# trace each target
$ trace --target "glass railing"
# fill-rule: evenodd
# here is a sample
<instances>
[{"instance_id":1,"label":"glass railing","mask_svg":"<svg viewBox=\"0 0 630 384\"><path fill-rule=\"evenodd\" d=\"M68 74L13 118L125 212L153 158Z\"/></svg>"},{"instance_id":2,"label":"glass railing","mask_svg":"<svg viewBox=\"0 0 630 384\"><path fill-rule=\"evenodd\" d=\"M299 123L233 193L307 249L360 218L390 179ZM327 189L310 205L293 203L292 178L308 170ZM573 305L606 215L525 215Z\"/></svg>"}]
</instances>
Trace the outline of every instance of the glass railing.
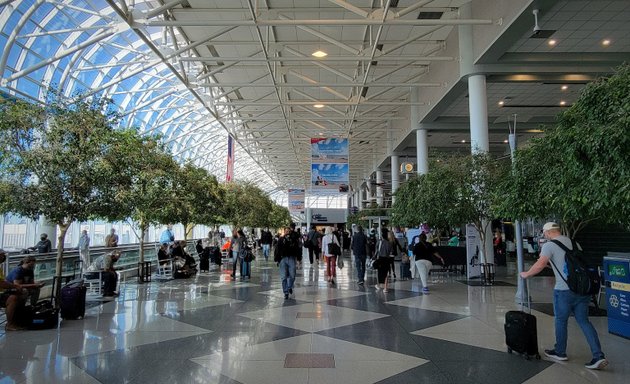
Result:
<instances>
[{"instance_id":1,"label":"glass railing","mask_svg":"<svg viewBox=\"0 0 630 384\"><path fill-rule=\"evenodd\" d=\"M4 266L5 275L18 266L22 259L27 256L33 256L37 259L34 272L36 282L44 282L48 286L52 285L53 278L56 274L56 251L49 253L37 253L25 254L9 253L7 260ZM115 266L117 271L126 277L133 276L137 276L138 265L139 261L139 244L133 244L126 246L120 246L114 249L121 252L121 258L116 262ZM75 249L64 251L62 270L62 277L69 279L80 275L79 252ZM156 266L157 254L159 243L144 243L144 260L152 262L153 269ZM111 248L97 247L90 249L90 259L93 261L98 257L115 250ZM187 249L191 255L196 255L194 248L195 240L189 240Z\"/></svg>"}]
</instances>

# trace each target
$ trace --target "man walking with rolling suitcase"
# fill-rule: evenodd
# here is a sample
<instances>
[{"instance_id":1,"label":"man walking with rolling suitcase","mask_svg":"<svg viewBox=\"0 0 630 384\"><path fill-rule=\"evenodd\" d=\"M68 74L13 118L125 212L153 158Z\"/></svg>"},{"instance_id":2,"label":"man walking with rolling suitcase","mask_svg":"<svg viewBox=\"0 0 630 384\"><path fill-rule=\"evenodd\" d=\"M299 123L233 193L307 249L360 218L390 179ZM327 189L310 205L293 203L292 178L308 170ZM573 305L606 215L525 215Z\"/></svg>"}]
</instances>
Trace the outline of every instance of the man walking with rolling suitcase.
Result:
<instances>
[{"instance_id":1,"label":"man walking with rolling suitcase","mask_svg":"<svg viewBox=\"0 0 630 384\"><path fill-rule=\"evenodd\" d=\"M601 347L597 332L588 318L588 310L590 295L580 295L570 290L567 282L568 278L567 265L565 258L566 253L559 244L553 241L558 241L571 251L574 244L571 239L561 234L559 224L552 222L548 222L543 227L543 234L549 241L543 244L539 259L527 272L521 272L521 277L526 279L540 273L551 261L555 278L554 296L553 303L555 318L555 327L556 343L554 349L544 351L546 356L558 361L565 361L569 359L566 353L567 341L567 328L569 316L573 313L590 347L592 354L592 360L584 365L589 369L601 369L608 365Z\"/></svg>"}]
</instances>

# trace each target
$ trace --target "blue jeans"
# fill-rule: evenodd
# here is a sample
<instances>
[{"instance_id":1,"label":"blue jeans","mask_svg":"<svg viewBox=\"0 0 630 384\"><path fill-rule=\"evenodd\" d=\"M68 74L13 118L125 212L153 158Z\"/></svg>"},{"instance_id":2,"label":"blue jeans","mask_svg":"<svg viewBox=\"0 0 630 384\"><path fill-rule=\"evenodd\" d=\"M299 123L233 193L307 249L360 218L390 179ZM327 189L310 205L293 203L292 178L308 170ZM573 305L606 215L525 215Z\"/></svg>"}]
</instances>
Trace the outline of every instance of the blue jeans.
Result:
<instances>
[{"instance_id":1,"label":"blue jeans","mask_svg":"<svg viewBox=\"0 0 630 384\"><path fill-rule=\"evenodd\" d=\"M588 318L588 308L590 300L590 296L581 296L576 294L569 290L554 290L554 297L555 329L556 339L555 350L558 355L566 355L568 317L573 313L577 322L581 329L591 350L593 358L597 359L604 358L597 332L596 331Z\"/></svg>"},{"instance_id":2,"label":"blue jeans","mask_svg":"<svg viewBox=\"0 0 630 384\"><path fill-rule=\"evenodd\" d=\"M365 281L364 280L365 274L366 255L361 255L359 256L355 255L355 265L357 272L358 281L361 282Z\"/></svg>"},{"instance_id":3,"label":"blue jeans","mask_svg":"<svg viewBox=\"0 0 630 384\"><path fill-rule=\"evenodd\" d=\"M280 262L280 275L282 282L283 293L288 294L289 290L293 288L296 274L296 259L292 257L283 257Z\"/></svg>"},{"instance_id":4,"label":"blue jeans","mask_svg":"<svg viewBox=\"0 0 630 384\"><path fill-rule=\"evenodd\" d=\"M267 261L269 256L270 248L270 244L262 244L263 255L265 259L265 261Z\"/></svg>"}]
</instances>

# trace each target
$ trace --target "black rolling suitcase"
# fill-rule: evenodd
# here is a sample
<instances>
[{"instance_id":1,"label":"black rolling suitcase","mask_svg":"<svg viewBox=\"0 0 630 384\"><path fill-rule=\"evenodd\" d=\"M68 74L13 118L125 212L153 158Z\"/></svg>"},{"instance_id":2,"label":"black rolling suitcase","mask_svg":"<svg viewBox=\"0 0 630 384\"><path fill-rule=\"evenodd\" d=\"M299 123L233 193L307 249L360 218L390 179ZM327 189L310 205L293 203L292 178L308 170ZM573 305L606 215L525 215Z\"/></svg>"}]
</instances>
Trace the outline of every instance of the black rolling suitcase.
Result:
<instances>
[{"instance_id":1,"label":"black rolling suitcase","mask_svg":"<svg viewBox=\"0 0 630 384\"><path fill-rule=\"evenodd\" d=\"M528 361L533 357L540 359L541 357L538 351L537 330L537 324L536 317L531 314L531 305L528 294L527 302L530 313L523 312L523 306L520 311L508 311L505 316L505 323L504 327L505 331L507 349L508 353L515 352L524 355ZM529 293L528 285L526 291Z\"/></svg>"},{"instance_id":2,"label":"black rolling suitcase","mask_svg":"<svg viewBox=\"0 0 630 384\"><path fill-rule=\"evenodd\" d=\"M411 274L410 263L405 263L401 262L400 265L400 273L401 279L410 279L412 278Z\"/></svg>"},{"instance_id":3,"label":"black rolling suitcase","mask_svg":"<svg viewBox=\"0 0 630 384\"><path fill-rule=\"evenodd\" d=\"M76 279L63 286L61 290L60 301L61 317L64 319L76 319L83 318L85 314L86 293L87 289L84 283L83 279Z\"/></svg>"},{"instance_id":4,"label":"black rolling suitcase","mask_svg":"<svg viewBox=\"0 0 630 384\"><path fill-rule=\"evenodd\" d=\"M21 308L17 311L16 316L18 316L18 322L22 325L31 330L40 330L57 328L59 320L59 310L54 307L51 300L44 300L39 302L34 306L29 305Z\"/></svg>"},{"instance_id":5,"label":"black rolling suitcase","mask_svg":"<svg viewBox=\"0 0 630 384\"><path fill-rule=\"evenodd\" d=\"M209 257L204 257L203 253L200 257L199 270L202 272L208 272L209 270Z\"/></svg>"}]
</instances>

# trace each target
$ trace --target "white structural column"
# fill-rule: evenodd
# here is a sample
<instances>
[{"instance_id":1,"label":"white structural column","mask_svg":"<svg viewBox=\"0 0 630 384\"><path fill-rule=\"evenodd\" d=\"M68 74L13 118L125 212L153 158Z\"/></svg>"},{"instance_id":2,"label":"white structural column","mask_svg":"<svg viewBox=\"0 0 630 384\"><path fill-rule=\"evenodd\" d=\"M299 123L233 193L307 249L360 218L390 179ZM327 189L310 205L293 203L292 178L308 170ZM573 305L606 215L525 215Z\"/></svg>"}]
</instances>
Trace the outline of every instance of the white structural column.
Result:
<instances>
[{"instance_id":1,"label":"white structural column","mask_svg":"<svg viewBox=\"0 0 630 384\"><path fill-rule=\"evenodd\" d=\"M418 174L424 174L428 173L428 137L426 129L423 129L422 124L419 123L419 107L415 105L410 105L410 126L411 130L415 130L416 134L417 165L416 168ZM411 88L411 100L413 104L419 102L419 90L416 88Z\"/></svg>"},{"instance_id":2,"label":"white structural column","mask_svg":"<svg viewBox=\"0 0 630 384\"><path fill-rule=\"evenodd\" d=\"M469 98L470 123L471 139L471 147L472 153L484 153L489 151L488 118L487 106L486 83L485 75L473 75L468 78Z\"/></svg>"},{"instance_id":3,"label":"white structural column","mask_svg":"<svg viewBox=\"0 0 630 384\"><path fill-rule=\"evenodd\" d=\"M394 152L394 136L392 128L392 122L388 120L387 133L387 147L391 165L390 167L391 173L391 204L393 205L395 199L394 195L399 186L399 157Z\"/></svg>"},{"instance_id":4,"label":"white structural column","mask_svg":"<svg viewBox=\"0 0 630 384\"><path fill-rule=\"evenodd\" d=\"M428 139L427 130L421 128L416 130L416 138L417 160L417 174L427 174L429 170L428 159Z\"/></svg>"},{"instance_id":5,"label":"white structural column","mask_svg":"<svg viewBox=\"0 0 630 384\"><path fill-rule=\"evenodd\" d=\"M377 182L376 191L376 201L379 207L383 207L383 186L382 188L383 180L383 173L381 170L377 170L376 173L376 184Z\"/></svg>"},{"instance_id":6,"label":"white structural column","mask_svg":"<svg viewBox=\"0 0 630 384\"><path fill-rule=\"evenodd\" d=\"M391 158L391 186L392 206L395 201L395 197L394 195L399 186L399 156L397 155L393 155L392 153Z\"/></svg>"},{"instance_id":7,"label":"white structural column","mask_svg":"<svg viewBox=\"0 0 630 384\"><path fill-rule=\"evenodd\" d=\"M471 150L473 154L480 153L485 153L489 151L488 114L487 109L486 79L484 75L471 75L468 79L471 141ZM492 244L492 229L488 224L485 236L486 239L484 249L485 263L494 263L494 256Z\"/></svg>"}]
</instances>

